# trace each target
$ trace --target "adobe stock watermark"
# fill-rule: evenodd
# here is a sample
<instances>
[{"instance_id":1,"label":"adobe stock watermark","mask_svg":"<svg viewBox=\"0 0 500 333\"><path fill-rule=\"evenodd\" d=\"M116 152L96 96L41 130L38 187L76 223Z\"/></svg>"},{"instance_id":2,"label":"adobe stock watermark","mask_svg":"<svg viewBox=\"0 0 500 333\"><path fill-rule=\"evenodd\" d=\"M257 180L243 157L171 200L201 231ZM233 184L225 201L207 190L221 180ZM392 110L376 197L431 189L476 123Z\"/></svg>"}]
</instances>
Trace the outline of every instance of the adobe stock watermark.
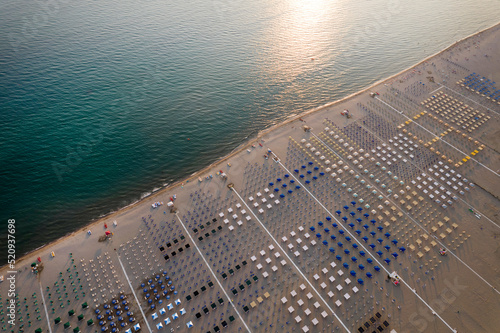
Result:
<instances>
[{"instance_id":1,"label":"adobe stock watermark","mask_svg":"<svg viewBox=\"0 0 500 333\"><path fill-rule=\"evenodd\" d=\"M53 170L60 183L64 181L64 177L70 173L85 160L84 159L94 151L96 146L103 142L104 134L110 130L110 126L106 123L102 122L97 126L88 128L84 130L84 134L79 141L79 142L73 145L68 145L65 147L68 152L63 160L59 161L53 161L52 165Z\"/></svg>"},{"instance_id":2,"label":"adobe stock watermark","mask_svg":"<svg viewBox=\"0 0 500 333\"><path fill-rule=\"evenodd\" d=\"M69 0L34 0L39 9L33 14L24 16L19 23L21 25L21 29L13 29L17 31L7 33L7 38L11 46L15 52L18 52L22 46L28 45L30 41L38 34L40 29L48 25L60 11L62 5L69 3Z\"/></svg>"},{"instance_id":3,"label":"adobe stock watermark","mask_svg":"<svg viewBox=\"0 0 500 333\"><path fill-rule=\"evenodd\" d=\"M212 0L212 6L216 15L216 16L219 21L225 21L227 16L228 8L228 7L232 5L226 0Z\"/></svg>"},{"instance_id":4,"label":"adobe stock watermark","mask_svg":"<svg viewBox=\"0 0 500 333\"><path fill-rule=\"evenodd\" d=\"M452 284L449 280L443 280L446 286L436 298L429 302L429 306L439 315L443 313L450 305L454 303L464 290L466 290L469 286L458 284L458 276L455 276ZM415 312L409 316L409 323L413 326L402 332L422 332L426 330L429 324L435 321L437 317L425 306L421 305L416 312Z\"/></svg>"},{"instance_id":5,"label":"adobe stock watermark","mask_svg":"<svg viewBox=\"0 0 500 333\"><path fill-rule=\"evenodd\" d=\"M385 3L385 8L379 8L375 11L370 11L371 19L366 22L362 26L361 34L357 35L354 39L352 45L363 45L375 35L379 33L384 29L387 29L390 25L393 17L401 13L401 0L390 0Z\"/></svg>"}]
</instances>

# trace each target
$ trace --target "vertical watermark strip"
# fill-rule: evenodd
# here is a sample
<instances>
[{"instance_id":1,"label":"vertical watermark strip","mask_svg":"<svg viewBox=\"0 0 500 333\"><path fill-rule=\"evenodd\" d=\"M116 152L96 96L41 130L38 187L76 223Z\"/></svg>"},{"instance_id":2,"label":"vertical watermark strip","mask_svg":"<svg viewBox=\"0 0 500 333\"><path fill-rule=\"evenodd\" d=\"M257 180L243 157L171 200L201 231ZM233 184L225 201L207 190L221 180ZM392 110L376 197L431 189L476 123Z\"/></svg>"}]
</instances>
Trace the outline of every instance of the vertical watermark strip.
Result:
<instances>
[{"instance_id":1,"label":"vertical watermark strip","mask_svg":"<svg viewBox=\"0 0 500 333\"><path fill-rule=\"evenodd\" d=\"M9 270L7 272L8 289L7 294L8 299L7 310L8 323L13 326L15 326L16 320L16 274L17 274L16 267L16 243L15 236L16 228L15 223L16 223L15 219L8 219L7 230L7 258Z\"/></svg>"}]
</instances>

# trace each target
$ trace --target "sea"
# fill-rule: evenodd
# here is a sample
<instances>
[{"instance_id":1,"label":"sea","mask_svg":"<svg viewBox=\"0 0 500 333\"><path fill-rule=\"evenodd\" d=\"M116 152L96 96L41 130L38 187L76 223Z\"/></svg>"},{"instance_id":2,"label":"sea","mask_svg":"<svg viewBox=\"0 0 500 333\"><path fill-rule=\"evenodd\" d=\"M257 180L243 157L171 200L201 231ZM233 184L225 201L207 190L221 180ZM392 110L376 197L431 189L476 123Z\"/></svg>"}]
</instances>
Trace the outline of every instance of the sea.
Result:
<instances>
[{"instance_id":1,"label":"sea","mask_svg":"<svg viewBox=\"0 0 500 333\"><path fill-rule=\"evenodd\" d=\"M127 206L176 181L180 180L226 155L265 129L294 115L344 97L408 67L462 38L496 23L500 16L498 0L424 0L418 1L396 0L182 0L3 0L0 7L0 229L0 265L6 263L7 221L14 218L16 227L16 252L18 257L77 229L100 217Z\"/></svg>"}]
</instances>

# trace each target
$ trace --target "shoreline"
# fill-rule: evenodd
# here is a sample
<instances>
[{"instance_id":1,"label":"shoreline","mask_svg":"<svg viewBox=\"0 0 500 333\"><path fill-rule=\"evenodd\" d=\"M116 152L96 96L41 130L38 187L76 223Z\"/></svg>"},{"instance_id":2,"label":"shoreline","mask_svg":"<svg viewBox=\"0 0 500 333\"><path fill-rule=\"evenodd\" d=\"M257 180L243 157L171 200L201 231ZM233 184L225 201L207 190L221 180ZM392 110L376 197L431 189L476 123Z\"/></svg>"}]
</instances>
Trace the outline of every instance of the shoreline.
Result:
<instances>
[{"instance_id":1,"label":"shoreline","mask_svg":"<svg viewBox=\"0 0 500 333\"><path fill-rule=\"evenodd\" d=\"M19 265L30 256L35 256L50 246L54 246L82 232L103 222L104 220L111 219L132 209L143 203L147 200L155 198L165 193L194 180L211 169L215 166L228 160L251 146L270 133L288 124L301 118L326 109L354 98L366 92L379 85L387 82L421 64L447 51L460 43L496 27L500 25L500 21L488 27L473 33L454 42L443 49L396 73L388 77L379 80L362 89L337 100L322 105L300 113L289 112L293 114L281 122L273 125L268 128L258 132L255 137L249 138L236 147L228 154L216 160L205 167L186 177L176 181L145 196L126 206L122 207L117 210L101 216L83 226L33 250L23 253L21 257L16 260ZM0 266L0 270L4 269L7 265Z\"/></svg>"}]
</instances>

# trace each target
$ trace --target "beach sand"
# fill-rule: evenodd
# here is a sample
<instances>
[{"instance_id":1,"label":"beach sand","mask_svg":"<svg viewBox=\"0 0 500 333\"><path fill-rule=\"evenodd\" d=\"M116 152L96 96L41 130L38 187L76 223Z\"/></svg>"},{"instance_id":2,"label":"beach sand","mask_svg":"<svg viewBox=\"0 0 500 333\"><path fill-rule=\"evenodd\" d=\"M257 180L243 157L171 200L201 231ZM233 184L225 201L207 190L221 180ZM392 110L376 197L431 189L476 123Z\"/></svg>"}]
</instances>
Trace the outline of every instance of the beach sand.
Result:
<instances>
[{"instance_id":1,"label":"beach sand","mask_svg":"<svg viewBox=\"0 0 500 333\"><path fill-rule=\"evenodd\" d=\"M292 118L265 131L233 153L186 179L17 260L15 268L3 267L0 274L7 278L16 269L16 326L8 326L8 282L0 283L2 330L33 332L39 327L44 332L63 332L65 323L84 332L118 329L123 332L139 323L143 331L176 331L215 332L227 325L230 332L357 331L373 332L379 327L397 332L494 332L500 324L500 273L499 136L500 104L462 86L464 78L474 73L500 83L500 24L458 42L414 66L353 95ZM36 275L31 272L31 264L40 258L44 268ZM396 287L387 275L396 271L401 283ZM175 214L166 205L175 194ZM98 239L108 230L114 235L101 243ZM154 202L164 202L159 208L151 208ZM440 255L439 248L447 248L447 255ZM350 119L339 113L349 109ZM221 171L228 175L226 180L217 174ZM91 318L95 325L86 325Z\"/></svg>"}]
</instances>

